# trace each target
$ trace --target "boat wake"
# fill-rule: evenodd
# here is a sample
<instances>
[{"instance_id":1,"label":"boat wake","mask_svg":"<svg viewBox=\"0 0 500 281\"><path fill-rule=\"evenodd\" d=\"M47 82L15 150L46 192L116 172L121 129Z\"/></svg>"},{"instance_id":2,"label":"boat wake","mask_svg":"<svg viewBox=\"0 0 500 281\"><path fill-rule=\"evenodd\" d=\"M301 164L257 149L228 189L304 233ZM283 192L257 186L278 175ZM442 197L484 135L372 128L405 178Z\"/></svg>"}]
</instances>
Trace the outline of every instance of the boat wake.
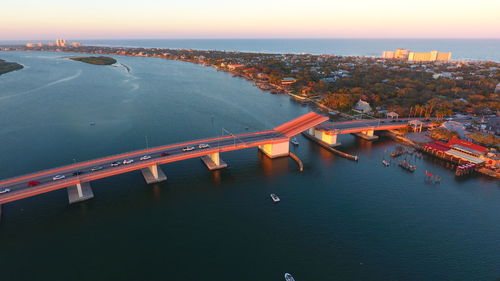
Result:
<instances>
[{"instance_id":1,"label":"boat wake","mask_svg":"<svg viewBox=\"0 0 500 281\"><path fill-rule=\"evenodd\" d=\"M82 70L78 70L75 74L70 76L59 79L55 81L50 82L46 84L29 90L6 96L0 97L0 100L2 100L20 96L23 95L35 92L39 90L43 89L62 83L78 78L82 73Z\"/></svg>"}]
</instances>

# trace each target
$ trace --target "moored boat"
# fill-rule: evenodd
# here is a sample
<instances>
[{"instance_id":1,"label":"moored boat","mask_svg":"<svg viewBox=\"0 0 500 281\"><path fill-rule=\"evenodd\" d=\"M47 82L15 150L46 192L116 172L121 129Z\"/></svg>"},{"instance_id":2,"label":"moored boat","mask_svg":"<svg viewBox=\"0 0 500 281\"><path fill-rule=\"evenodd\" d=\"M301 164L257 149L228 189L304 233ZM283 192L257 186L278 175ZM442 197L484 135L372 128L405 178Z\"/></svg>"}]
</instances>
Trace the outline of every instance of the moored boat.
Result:
<instances>
[{"instance_id":1,"label":"moored boat","mask_svg":"<svg viewBox=\"0 0 500 281\"><path fill-rule=\"evenodd\" d=\"M382 161L383 165L388 166L390 165L390 162L384 159Z\"/></svg>"},{"instance_id":2,"label":"moored boat","mask_svg":"<svg viewBox=\"0 0 500 281\"><path fill-rule=\"evenodd\" d=\"M294 145L298 146L299 144L299 143L296 138L297 137L294 137L290 139L290 142Z\"/></svg>"},{"instance_id":3,"label":"moored boat","mask_svg":"<svg viewBox=\"0 0 500 281\"><path fill-rule=\"evenodd\" d=\"M416 166L409 163L407 160L402 160L404 161L400 161L398 165L402 168L408 171L413 172L416 170Z\"/></svg>"}]
</instances>

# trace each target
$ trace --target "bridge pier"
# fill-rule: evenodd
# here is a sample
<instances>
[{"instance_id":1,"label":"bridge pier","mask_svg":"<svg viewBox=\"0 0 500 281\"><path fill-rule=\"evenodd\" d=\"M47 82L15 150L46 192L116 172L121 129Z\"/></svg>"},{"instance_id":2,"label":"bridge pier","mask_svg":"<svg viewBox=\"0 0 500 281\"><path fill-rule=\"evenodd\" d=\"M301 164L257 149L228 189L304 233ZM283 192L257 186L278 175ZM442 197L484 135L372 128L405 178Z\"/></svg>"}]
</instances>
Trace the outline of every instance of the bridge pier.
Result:
<instances>
[{"instance_id":1,"label":"bridge pier","mask_svg":"<svg viewBox=\"0 0 500 281\"><path fill-rule=\"evenodd\" d=\"M67 187L68 197L69 203L71 204L91 199L95 196L94 195L92 189L89 182L83 182L73 186Z\"/></svg>"},{"instance_id":2,"label":"bridge pier","mask_svg":"<svg viewBox=\"0 0 500 281\"><path fill-rule=\"evenodd\" d=\"M308 134L313 137L325 143L331 147L333 147L341 145L341 143L337 141L338 134L328 131L318 130L317 128L313 127L308 130Z\"/></svg>"},{"instance_id":3,"label":"bridge pier","mask_svg":"<svg viewBox=\"0 0 500 281\"><path fill-rule=\"evenodd\" d=\"M201 156L201 160L202 160L209 170L216 170L220 169L225 168L227 167L227 163L224 162L220 157L219 152L215 152L207 155Z\"/></svg>"},{"instance_id":4,"label":"bridge pier","mask_svg":"<svg viewBox=\"0 0 500 281\"><path fill-rule=\"evenodd\" d=\"M261 151L270 158L275 158L280 157L289 156L289 140L287 140L287 141L279 143L273 143L269 144L259 145L258 148Z\"/></svg>"},{"instance_id":5,"label":"bridge pier","mask_svg":"<svg viewBox=\"0 0 500 281\"><path fill-rule=\"evenodd\" d=\"M167 180L167 178L164 172L157 166L159 165L154 165L149 167L141 169L141 171L145 180L147 184L149 184L161 182Z\"/></svg>"},{"instance_id":6,"label":"bridge pier","mask_svg":"<svg viewBox=\"0 0 500 281\"><path fill-rule=\"evenodd\" d=\"M358 133L354 133L354 135L355 135L366 140L375 140L379 138L379 136L374 135L374 130L366 130L368 131L363 131Z\"/></svg>"}]
</instances>

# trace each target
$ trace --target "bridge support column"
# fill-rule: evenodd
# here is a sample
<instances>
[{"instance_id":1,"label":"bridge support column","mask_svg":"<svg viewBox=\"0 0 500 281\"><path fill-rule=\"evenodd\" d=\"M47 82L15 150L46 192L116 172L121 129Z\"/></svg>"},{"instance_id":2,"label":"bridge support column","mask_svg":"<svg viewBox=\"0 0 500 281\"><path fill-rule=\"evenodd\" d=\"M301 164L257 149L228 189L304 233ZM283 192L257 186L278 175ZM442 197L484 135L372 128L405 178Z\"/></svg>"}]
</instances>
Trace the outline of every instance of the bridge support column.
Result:
<instances>
[{"instance_id":1,"label":"bridge support column","mask_svg":"<svg viewBox=\"0 0 500 281\"><path fill-rule=\"evenodd\" d=\"M215 170L225 168L227 167L227 163L226 163L221 159L220 158L219 152L215 152L207 155L202 156L201 159L205 164L208 168L210 170Z\"/></svg>"},{"instance_id":2,"label":"bridge support column","mask_svg":"<svg viewBox=\"0 0 500 281\"><path fill-rule=\"evenodd\" d=\"M89 182L83 182L73 186L67 187L68 197L70 205L71 204L91 199L95 196L94 195L92 189Z\"/></svg>"},{"instance_id":3,"label":"bridge support column","mask_svg":"<svg viewBox=\"0 0 500 281\"><path fill-rule=\"evenodd\" d=\"M331 147L333 147L341 145L341 143L337 141L338 134L334 134L334 133L321 130L319 130L313 127L309 129L308 134L316 139L325 143Z\"/></svg>"},{"instance_id":4,"label":"bridge support column","mask_svg":"<svg viewBox=\"0 0 500 281\"><path fill-rule=\"evenodd\" d=\"M289 140L287 140L287 141L279 143L275 143L269 144L259 145L259 150L263 152L265 154L270 158L274 158L286 156L289 156Z\"/></svg>"},{"instance_id":5,"label":"bridge support column","mask_svg":"<svg viewBox=\"0 0 500 281\"><path fill-rule=\"evenodd\" d=\"M378 136L374 135L374 130L366 130L368 131L363 131L359 133L355 133L353 134L361 138L368 140L375 140L379 138Z\"/></svg>"},{"instance_id":6,"label":"bridge support column","mask_svg":"<svg viewBox=\"0 0 500 281\"><path fill-rule=\"evenodd\" d=\"M157 166L159 165L154 165L149 167L141 169L141 171L146 182L148 184L156 183L161 182L167 180L167 178L163 171Z\"/></svg>"}]
</instances>

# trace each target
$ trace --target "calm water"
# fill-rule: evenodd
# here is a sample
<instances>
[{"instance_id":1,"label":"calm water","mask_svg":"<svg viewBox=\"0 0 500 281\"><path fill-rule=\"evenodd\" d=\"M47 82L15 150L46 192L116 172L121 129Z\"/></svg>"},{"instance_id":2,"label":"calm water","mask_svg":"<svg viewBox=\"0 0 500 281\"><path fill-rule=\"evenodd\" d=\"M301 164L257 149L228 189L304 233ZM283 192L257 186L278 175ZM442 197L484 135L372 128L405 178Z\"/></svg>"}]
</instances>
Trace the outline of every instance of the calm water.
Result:
<instances>
[{"instance_id":1,"label":"calm water","mask_svg":"<svg viewBox=\"0 0 500 281\"><path fill-rule=\"evenodd\" d=\"M305 171L299 174L296 164L287 158L271 160L252 149L221 154L230 167L219 172L209 172L200 160L194 159L162 166L168 177L167 182L150 186L145 184L139 171L93 182L95 199L69 207L66 191L62 190L5 205L0 231L0 259L2 280L283 280L283 272L290 272L299 280L440 280L495 280L500 277L500 187L497 181L479 177L456 179L450 170L430 159L415 159L418 169L413 175L395 166L385 167L380 163L385 150L392 150L396 144L389 140L367 142L350 136L341 136L342 149L360 156L359 163L336 157L299 136L300 147L291 149L304 161ZM151 146L221 134L221 127L235 133L271 128L310 110L286 97L263 92L246 81L210 68L187 63L150 58L116 57L118 61L130 67L131 74L123 67L89 65L64 59L64 54L0 52L0 58L21 63L27 68L0 77L0 178L106 155L144 147L146 135ZM443 177L441 185L423 184L423 172L427 169ZM278 204L272 204L269 193L277 193L283 200Z\"/></svg>"},{"instance_id":2,"label":"calm water","mask_svg":"<svg viewBox=\"0 0 500 281\"><path fill-rule=\"evenodd\" d=\"M500 62L500 39L154 39L146 40L77 40L89 45L144 47L190 49L243 51L248 52L281 53L298 53L348 55L380 56L384 50L393 50L397 48L404 48L419 52L427 52L431 50L437 50L443 52L453 51L452 59L469 60L491 60ZM27 41L0 41L0 44L23 44Z\"/></svg>"}]
</instances>

